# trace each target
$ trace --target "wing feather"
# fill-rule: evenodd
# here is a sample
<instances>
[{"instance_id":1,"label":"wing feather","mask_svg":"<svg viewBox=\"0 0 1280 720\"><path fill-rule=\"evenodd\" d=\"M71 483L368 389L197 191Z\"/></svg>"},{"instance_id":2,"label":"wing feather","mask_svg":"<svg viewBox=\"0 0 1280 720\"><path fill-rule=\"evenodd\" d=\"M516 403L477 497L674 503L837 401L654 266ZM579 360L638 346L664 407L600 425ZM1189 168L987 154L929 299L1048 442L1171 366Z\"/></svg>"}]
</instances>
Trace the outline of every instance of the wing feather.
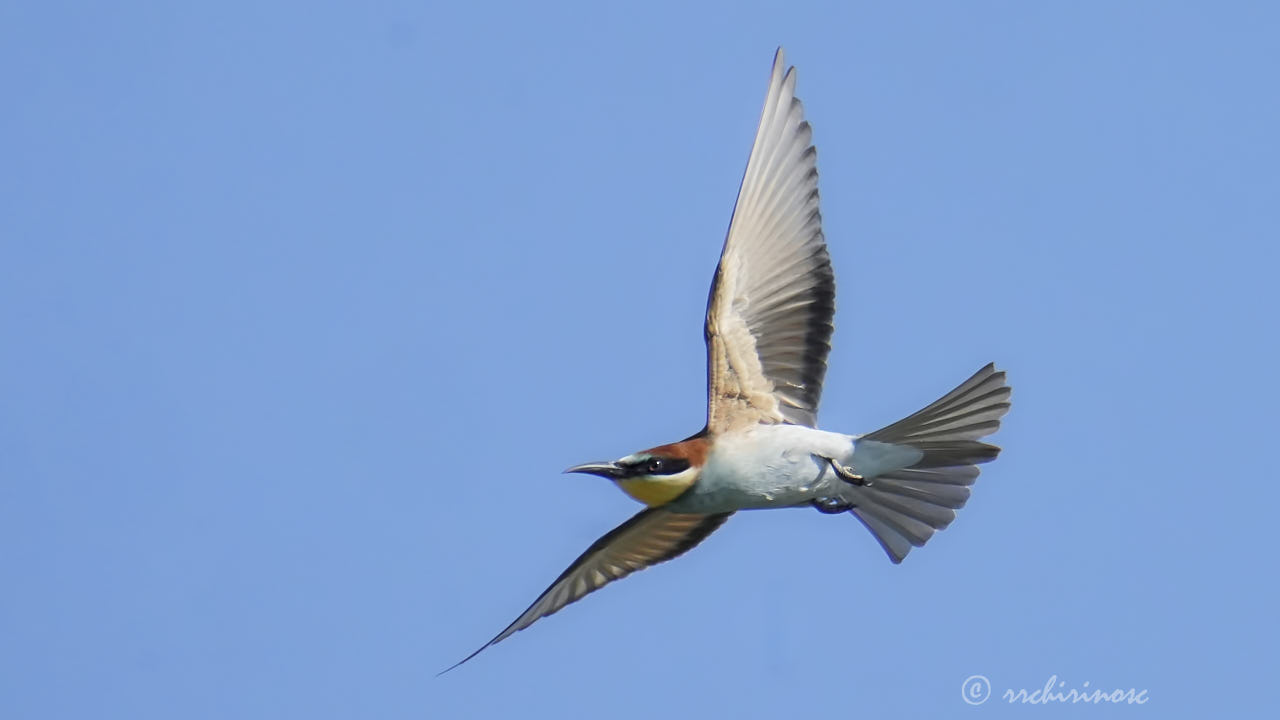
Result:
<instances>
[{"instance_id":1,"label":"wing feather","mask_svg":"<svg viewBox=\"0 0 1280 720\"><path fill-rule=\"evenodd\" d=\"M444 672L456 668L489 647L610 583L634 572L677 557L698 544L727 520L732 512L708 515L675 513L657 507L644 510L596 541L580 556L511 624L486 644Z\"/></svg>"},{"instance_id":2,"label":"wing feather","mask_svg":"<svg viewBox=\"0 0 1280 720\"><path fill-rule=\"evenodd\" d=\"M782 49L777 50L766 100L709 298L705 331L708 348L708 429L716 433L749 424L783 422L814 426L829 351L834 311L834 278L821 227L815 148L811 145L812 129L803 117L803 106L795 96L795 68L786 69Z\"/></svg>"}]
</instances>

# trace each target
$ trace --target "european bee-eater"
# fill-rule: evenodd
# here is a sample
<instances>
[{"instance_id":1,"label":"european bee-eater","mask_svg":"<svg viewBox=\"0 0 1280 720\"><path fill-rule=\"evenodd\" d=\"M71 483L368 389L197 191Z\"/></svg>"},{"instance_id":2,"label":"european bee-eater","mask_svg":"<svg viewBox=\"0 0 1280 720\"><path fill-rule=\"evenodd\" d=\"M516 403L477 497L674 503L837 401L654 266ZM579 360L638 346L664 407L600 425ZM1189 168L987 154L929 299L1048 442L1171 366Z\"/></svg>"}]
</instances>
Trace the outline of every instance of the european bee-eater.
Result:
<instances>
[{"instance_id":1,"label":"european bee-eater","mask_svg":"<svg viewBox=\"0 0 1280 720\"><path fill-rule=\"evenodd\" d=\"M712 285L704 326L708 357L708 413L705 428L685 440L644 450L613 461L577 465L564 471L604 476L647 507L591 545L508 627L463 661L615 580L688 552L740 509L812 507L825 514L851 513L870 530L895 564L950 523L967 500L981 464L995 459L1000 448L978 440L995 432L1010 406L1005 374L988 365L934 403L896 423L862 436L817 430L816 416L833 330L835 281L821 225L815 151L801 102L795 97L796 72L786 68L781 47L775 57L764 107Z\"/></svg>"}]
</instances>

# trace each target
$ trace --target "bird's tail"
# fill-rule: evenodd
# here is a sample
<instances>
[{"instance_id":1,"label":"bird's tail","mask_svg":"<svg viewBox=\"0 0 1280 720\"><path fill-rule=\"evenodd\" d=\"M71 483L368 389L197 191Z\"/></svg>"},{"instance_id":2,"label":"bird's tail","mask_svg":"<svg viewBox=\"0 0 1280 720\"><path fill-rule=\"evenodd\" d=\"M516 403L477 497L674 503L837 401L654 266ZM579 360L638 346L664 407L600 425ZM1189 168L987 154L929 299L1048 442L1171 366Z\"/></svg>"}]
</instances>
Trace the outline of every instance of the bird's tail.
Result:
<instances>
[{"instance_id":1,"label":"bird's tail","mask_svg":"<svg viewBox=\"0 0 1280 720\"><path fill-rule=\"evenodd\" d=\"M989 364L950 392L923 409L895 423L858 438L852 468L866 476L866 485L849 485L847 498L856 506L851 510L872 532L895 564L901 562L913 546L921 546L938 530L945 528L969 497L971 487L980 472L977 465L995 459L1001 449L978 440L999 430L1001 417L1009 410L1011 390L1005 380L1005 374Z\"/></svg>"}]
</instances>

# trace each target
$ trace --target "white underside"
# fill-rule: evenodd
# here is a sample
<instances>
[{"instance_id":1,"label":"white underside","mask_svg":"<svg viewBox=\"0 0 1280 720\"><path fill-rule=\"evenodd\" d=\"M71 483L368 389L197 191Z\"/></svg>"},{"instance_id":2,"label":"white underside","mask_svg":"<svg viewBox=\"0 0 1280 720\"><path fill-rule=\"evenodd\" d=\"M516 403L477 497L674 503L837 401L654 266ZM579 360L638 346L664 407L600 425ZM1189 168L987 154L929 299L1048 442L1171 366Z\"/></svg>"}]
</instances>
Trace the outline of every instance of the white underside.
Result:
<instances>
[{"instance_id":1,"label":"white underside","mask_svg":"<svg viewBox=\"0 0 1280 720\"><path fill-rule=\"evenodd\" d=\"M872 441L858 441L858 437L795 425L779 424L755 426L718 437L697 482L689 491L666 507L677 512L717 513L737 510L787 507L806 504L814 499L837 496L847 492L849 484L833 472L828 457L868 477L909 466L920 458L919 450Z\"/></svg>"}]
</instances>

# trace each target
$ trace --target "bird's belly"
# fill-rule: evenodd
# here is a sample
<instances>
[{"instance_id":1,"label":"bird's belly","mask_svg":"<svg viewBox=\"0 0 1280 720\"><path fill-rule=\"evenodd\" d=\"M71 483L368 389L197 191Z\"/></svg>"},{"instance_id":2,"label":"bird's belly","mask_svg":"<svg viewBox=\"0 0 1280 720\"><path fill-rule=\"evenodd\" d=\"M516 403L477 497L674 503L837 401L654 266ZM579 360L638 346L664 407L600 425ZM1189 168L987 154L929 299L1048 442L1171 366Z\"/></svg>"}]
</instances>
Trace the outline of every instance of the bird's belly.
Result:
<instances>
[{"instance_id":1,"label":"bird's belly","mask_svg":"<svg viewBox=\"0 0 1280 720\"><path fill-rule=\"evenodd\" d=\"M732 436L718 438L695 485L670 505L670 509L680 512L713 513L744 509L756 509L797 506L823 496L828 484L837 479L825 457L846 458L853 450L851 437L790 425L758 427Z\"/></svg>"}]
</instances>

